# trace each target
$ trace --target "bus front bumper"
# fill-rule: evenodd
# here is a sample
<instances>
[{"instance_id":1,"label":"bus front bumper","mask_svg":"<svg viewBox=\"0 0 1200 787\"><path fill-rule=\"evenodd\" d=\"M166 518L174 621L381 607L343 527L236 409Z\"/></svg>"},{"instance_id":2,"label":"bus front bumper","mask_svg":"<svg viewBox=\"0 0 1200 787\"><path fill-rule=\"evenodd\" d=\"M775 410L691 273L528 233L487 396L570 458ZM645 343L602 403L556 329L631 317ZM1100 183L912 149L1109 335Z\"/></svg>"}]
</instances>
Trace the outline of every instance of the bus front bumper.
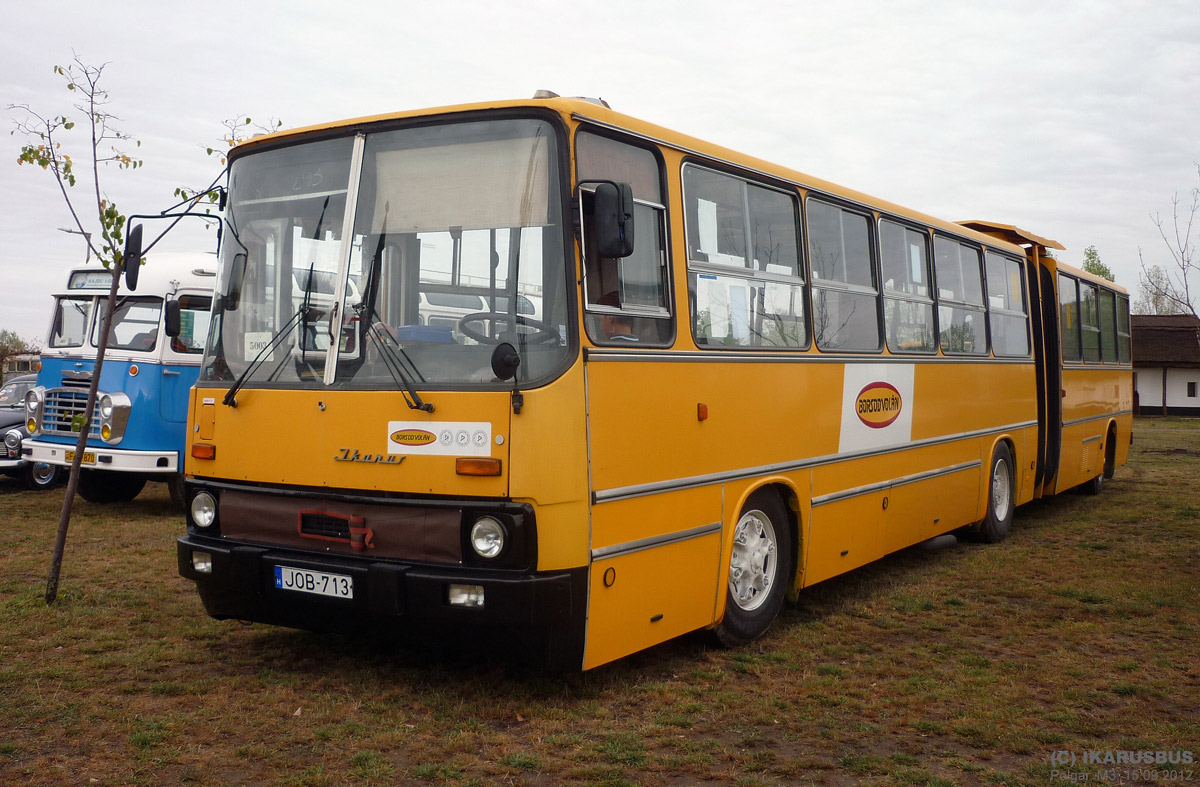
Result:
<instances>
[{"instance_id":1,"label":"bus front bumper","mask_svg":"<svg viewBox=\"0 0 1200 787\"><path fill-rule=\"evenodd\" d=\"M447 568L353 559L230 543L188 534L177 541L179 575L195 582L207 614L217 619L235 619L310 630L394 635L415 634L452 643L466 640L477 646L479 639L499 638L516 646L517 653L557 668L581 668L586 597L586 568L542 574L507 574L454 567ZM349 579L352 595L338 597L284 587L278 567Z\"/></svg>"},{"instance_id":2,"label":"bus front bumper","mask_svg":"<svg viewBox=\"0 0 1200 787\"><path fill-rule=\"evenodd\" d=\"M89 443L84 452L84 460L80 465L85 469L93 469L126 472L173 474L179 473L178 452L123 450ZM28 439L22 442L23 458L30 462L42 462L66 467L72 463L67 458L69 452L73 453L76 446Z\"/></svg>"}]
</instances>

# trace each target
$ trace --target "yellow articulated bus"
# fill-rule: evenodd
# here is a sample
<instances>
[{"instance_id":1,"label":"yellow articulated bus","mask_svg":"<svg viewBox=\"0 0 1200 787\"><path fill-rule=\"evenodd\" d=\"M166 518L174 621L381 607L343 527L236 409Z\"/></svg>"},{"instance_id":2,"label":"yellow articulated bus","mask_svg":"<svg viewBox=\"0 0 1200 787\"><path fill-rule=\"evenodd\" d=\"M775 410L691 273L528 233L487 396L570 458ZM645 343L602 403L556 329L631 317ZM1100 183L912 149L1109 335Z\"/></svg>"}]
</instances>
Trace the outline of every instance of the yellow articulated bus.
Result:
<instances>
[{"instance_id":1,"label":"yellow articulated bus","mask_svg":"<svg viewBox=\"0 0 1200 787\"><path fill-rule=\"evenodd\" d=\"M743 643L765 632L788 595L904 547L965 527L991 542L1006 537L1016 505L1083 484L1095 491L1128 456L1132 405L1128 297L1120 288L1055 262L1054 242L1000 223L946 222L614 112L604 102L540 95L531 100L478 104L357 119L259 137L232 150L217 293L201 378L190 396L187 534L178 541L179 566L213 616L304 628L397 631L509 639L548 664L586 670L693 630L709 629L724 644Z\"/></svg>"}]
</instances>

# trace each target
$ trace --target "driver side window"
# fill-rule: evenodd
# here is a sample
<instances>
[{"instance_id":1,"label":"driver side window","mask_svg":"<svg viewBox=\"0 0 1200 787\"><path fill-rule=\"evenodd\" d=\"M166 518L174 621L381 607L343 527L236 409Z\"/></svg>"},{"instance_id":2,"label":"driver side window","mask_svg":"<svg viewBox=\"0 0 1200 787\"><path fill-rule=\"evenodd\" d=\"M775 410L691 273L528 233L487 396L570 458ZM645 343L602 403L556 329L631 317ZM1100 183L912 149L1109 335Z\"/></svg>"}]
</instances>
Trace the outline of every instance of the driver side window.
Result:
<instances>
[{"instance_id":1,"label":"driver side window","mask_svg":"<svg viewBox=\"0 0 1200 787\"><path fill-rule=\"evenodd\" d=\"M654 154L647 150L588 132L580 132L576 138L577 176L581 184L580 202L584 267L585 326L589 339L596 345L627 346L632 344L667 346L673 340L674 322L671 312L664 208L659 164ZM594 185L583 181L606 180L630 183L634 197L635 249L629 257L619 259L602 257L597 253L594 236Z\"/></svg>"}]
</instances>

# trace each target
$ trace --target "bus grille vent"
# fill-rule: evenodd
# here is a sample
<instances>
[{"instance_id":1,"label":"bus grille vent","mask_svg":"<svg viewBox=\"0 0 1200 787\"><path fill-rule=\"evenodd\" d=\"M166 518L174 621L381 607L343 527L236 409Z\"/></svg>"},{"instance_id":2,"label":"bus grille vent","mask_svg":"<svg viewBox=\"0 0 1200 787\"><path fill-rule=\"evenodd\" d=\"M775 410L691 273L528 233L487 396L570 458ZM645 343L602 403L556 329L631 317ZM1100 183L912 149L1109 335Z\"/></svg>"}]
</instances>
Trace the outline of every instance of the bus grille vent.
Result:
<instances>
[{"instance_id":1,"label":"bus grille vent","mask_svg":"<svg viewBox=\"0 0 1200 787\"><path fill-rule=\"evenodd\" d=\"M78 434L78 429L72 427L86 412L87 390L59 388L48 390L45 395L44 408L42 419L42 430L48 434L67 435ZM99 438L100 427L99 420L93 413L88 436Z\"/></svg>"},{"instance_id":2,"label":"bus grille vent","mask_svg":"<svg viewBox=\"0 0 1200 787\"><path fill-rule=\"evenodd\" d=\"M300 531L302 535L331 539L350 540L350 523L347 519L325 514L303 512L300 517Z\"/></svg>"}]
</instances>

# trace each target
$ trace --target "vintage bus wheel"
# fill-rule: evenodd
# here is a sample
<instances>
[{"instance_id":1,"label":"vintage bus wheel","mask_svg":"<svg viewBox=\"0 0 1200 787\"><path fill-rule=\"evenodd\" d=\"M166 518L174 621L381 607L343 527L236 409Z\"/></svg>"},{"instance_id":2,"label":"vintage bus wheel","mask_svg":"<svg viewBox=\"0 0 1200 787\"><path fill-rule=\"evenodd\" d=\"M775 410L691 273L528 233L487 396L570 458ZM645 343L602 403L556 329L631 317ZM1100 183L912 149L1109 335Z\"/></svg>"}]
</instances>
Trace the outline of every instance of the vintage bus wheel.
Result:
<instances>
[{"instance_id":1,"label":"vintage bus wheel","mask_svg":"<svg viewBox=\"0 0 1200 787\"><path fill-rule=\"evenodd\" d=\"M980 523L978 531L982 540L989 543L997 543L1005 539L1009 532L1014 510L1014 484L1013 464L1010 450L1005 443L999 443L996 448L992 458L987 513L984 520Z\"/></svg>"},{"instance_id":2,"label":"vintage bus wheel","mask_svg":"<svg viewBox=\"0 0 1200 787\"><path fill-rule=\"evenodd\" d=\"M131 473L96 470L81 470L78 489L79 493L85 500L95 503L125 502L134 499L142 490L146 482L146 477Z\"/></svg>"},{"instance_id":3,"label":"vintage bus wheel","mask_svg":"<svg viewBox=\"0 0 1200 787\"><path fill-rule=\"evenodd\" d=\"M766 631L782 606L787 585L791 551L791 533L782 503L777 495L767 490L760 490L749 498L736 525L731 555L724 617L714 630L717 641L726 646L739 645L754 639Z\"/></svg>"},{"instance_id":4,"label":"vintage bus wheel","mask_svg":"<svg viewBox=\"0 0 1200 787\"><path fill-rule=\"evenodd\" d=\"M42 490L51 488L57 484L63 476L63 469L58 466L42 462L30 463L25 470L23 478L26 488L33 490Z\"/></svg>"}]
</instances>

